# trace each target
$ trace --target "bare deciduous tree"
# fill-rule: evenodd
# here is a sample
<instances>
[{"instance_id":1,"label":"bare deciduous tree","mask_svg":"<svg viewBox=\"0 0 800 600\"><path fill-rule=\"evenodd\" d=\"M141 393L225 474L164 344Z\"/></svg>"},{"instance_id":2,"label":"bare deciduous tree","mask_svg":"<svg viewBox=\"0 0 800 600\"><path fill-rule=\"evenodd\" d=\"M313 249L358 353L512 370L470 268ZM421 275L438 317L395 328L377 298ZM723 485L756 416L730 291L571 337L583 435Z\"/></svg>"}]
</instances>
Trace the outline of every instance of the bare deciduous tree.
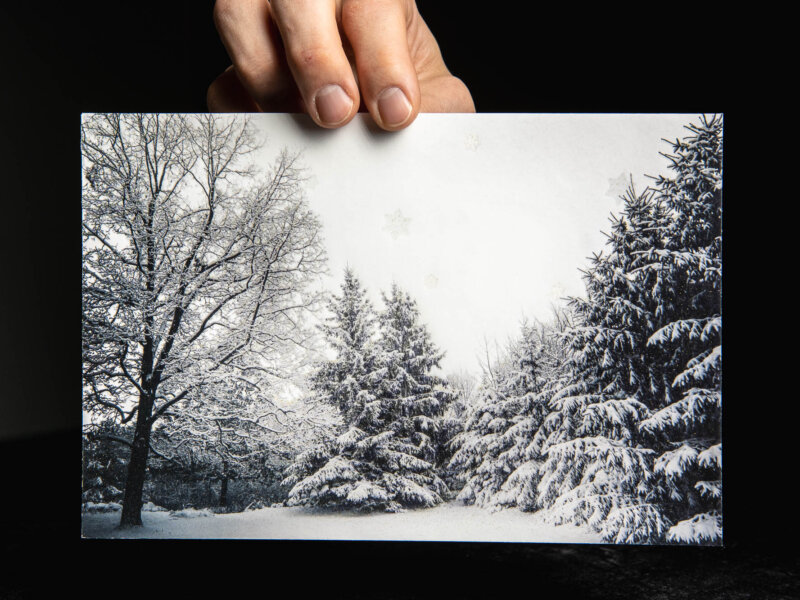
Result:
<instances>
[{"instance_id":1,"label":"bare deciduous tree","mask_svg":"<svg viewBox=\"0 0 800 600\"><path fill-rule=\"evenodd\" d=\"M260 389L245 381L235 380L206 387L201 394L190 402L182 401L179 408L172 407L156 427L151 451L172 465L191 472L199 467L220 481L219 506L226 506L228 482L235 479L254 479L266 477L270 469L274 470L286 465L289 458L314 442L329 438L338 420L331 407L317 403L294 402L291 409L277 404L271 399L281 394L268 385L261 385Z\"/></svg>"},{"instance_id":2,"label":"bare deciduous tree","mask_svg":"<svg viewBox=\"0 0 800 600\"><path fill-rule=\"evenodd\" d=\"M281 357L307 340L302 315L316 300L308 285L325 268L319 221L303 201L300 173L292 156L282 153L266 177L244 162L259 145L247 119L204 115L87 115L82 123L83 185L83 302L82 319L84 410L116 415L121 422L136 420L124 496L121 526L141 525L142 492L153 425L159 418L189 410L193 403L209 403L214 389L237 380L252 390L261 390L270 377L281 376Z\"/></svg>"}]
</instances>

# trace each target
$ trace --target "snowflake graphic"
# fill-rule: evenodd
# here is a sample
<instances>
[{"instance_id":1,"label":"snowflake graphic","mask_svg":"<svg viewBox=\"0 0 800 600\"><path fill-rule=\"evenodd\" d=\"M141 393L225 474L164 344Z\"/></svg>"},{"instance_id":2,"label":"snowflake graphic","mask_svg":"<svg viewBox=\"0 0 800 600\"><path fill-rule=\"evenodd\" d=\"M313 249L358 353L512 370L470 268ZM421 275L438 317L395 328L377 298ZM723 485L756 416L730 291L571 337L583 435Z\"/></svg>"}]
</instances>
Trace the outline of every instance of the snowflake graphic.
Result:
<instances>
[{"instance_id":1,"label":"snowflake graphic","mask_svg":"<svg viewBox=\"0 0 800 600\"><path fill-rule=\"evenodd\" d=\"M409 230L409 226L411 219L405 216L399 208L393 213L385 215L386 222L383 228L391 234L394 240L403 235L407 235Z\"/></svg>"},{"instance_id":2,"label":"snowflake graphic","mask_svg":"<svg viewBox=\"0 0 800 600\"><path fill-rule=\"evenodd\" d=\"M432 289L437 287L439 280L437 276L431 273L429 273L424 280L426 287Z\"/></svg>"},{"instance_id":3,"label":"snowflake graphic","mask_svg":"<svg viewBox=\"0 0 800 600\"><path fill-rule=\"evenodd\" d=\"M565 287L559 282L555 282L557 283L553 284L550 290L550 295L551 299L556 300L562 300L567 294Z\"/></svg>"},{"instance_id":4,"label":"snowflake graphic","mask_svg":"<svg viewBox=\"0 0 800 600\"><path fill-rule=\"evenodd\" d=\"M480 141L479 137L475 134L468 134L465 140L465 149L475 152L480 145Z\"/></svg>"},{"instance_id":5,"label":"snowflake graphic","mask_svg":"<svg viewBox=\"0 0 800 600\"><path fill-rule=\"evenodd\" d=\"M615 198L620 201L620 197L624 194L630 182L630 176L627 172L623 172L617 177L609 180L609 187L606 193L606 196Z\"/></svg>"}]
</instances>

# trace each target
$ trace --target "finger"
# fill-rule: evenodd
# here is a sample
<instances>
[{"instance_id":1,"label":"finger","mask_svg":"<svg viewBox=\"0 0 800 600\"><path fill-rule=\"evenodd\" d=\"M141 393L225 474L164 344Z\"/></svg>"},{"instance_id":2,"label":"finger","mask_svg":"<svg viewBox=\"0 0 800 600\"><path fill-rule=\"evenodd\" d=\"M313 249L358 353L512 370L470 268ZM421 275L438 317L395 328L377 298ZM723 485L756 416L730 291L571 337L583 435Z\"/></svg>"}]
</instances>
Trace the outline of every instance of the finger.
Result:
<instances>
[{"instance_id":1,"label":"finger","mask_svg":"<svg viewBox=\"0 0 800 600\"><path fill-rule=\"evenodd\" d=\"M267 0L217 0L214 7L214 19L221 39L232 61L242 85L248 93L263 110L274 110L296 91L289 69L282 57L278 35Z\"/></svg>"},{"instance_id":2,"label":"finger","mask_svg":"<svg viewBox=\"0 0 800 600\"><path fill-rule=\"evenodd\" d=\"M359 94L357 85L343 48L337 25L335 0L272 0L271 6L286 52L287 59L295 81L309 113L318 124L324 127L338 127L350 121L357 111L359 102Z\"/></svg>"},{"instance_id":3,"label":"finger","mask_svg":"<svg viewBox=\"0 0 800 600\"><path fill-rule=\"evenodd\" d=\"M342 27L354 52L360 88L366 105L378 125L387 130L397 130L409 125L417 116L421 103L420 89L415 68L409 51L408 38L409 3L404 0L345 0L342 7Z\"/></svg>"}]
</instances>

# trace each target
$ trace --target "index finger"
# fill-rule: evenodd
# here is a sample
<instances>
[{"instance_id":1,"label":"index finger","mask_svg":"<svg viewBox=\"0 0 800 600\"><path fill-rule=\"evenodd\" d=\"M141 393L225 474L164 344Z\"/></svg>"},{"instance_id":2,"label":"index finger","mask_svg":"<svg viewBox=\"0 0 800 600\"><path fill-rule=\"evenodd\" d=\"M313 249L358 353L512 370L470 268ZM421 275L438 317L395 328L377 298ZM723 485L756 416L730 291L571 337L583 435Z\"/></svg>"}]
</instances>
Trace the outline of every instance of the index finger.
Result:
<instances>
[{"instance_id":1,"label":"index finger","mask_svg":"<svg viewBox=\"0 0 800 600\"><path fill-rule=\"evenodd\" d=\"M285 97L297 94L287 65L283 58L277 33L269 3L265 0L217 0L214 7L214 20L221 39L232 61L242 85L261 108L266 111L280 99L280 104L285 104Z\"/></svg>"}]
</instances>

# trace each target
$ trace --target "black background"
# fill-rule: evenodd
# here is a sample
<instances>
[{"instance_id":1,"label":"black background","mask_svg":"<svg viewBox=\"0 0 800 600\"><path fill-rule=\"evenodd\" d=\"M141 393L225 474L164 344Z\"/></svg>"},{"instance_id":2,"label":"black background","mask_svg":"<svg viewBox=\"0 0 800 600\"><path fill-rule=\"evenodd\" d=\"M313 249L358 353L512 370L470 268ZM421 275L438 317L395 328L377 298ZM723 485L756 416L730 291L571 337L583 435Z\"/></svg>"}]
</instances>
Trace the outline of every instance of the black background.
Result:
<instances>
[{"instance_id":1,"label":"black background","mask_svg":"<svg viewBox=\"0 0 800 600\"><path fill-rule=\"evenodd\" d=\"M234 592L245 587L269 597L286 584L301 598L311 591L336 597L498 597L504 594L574 594L586 598L683 598L792 597L797 570L791 485L793 465L780 462L783 434L768 408L782 399L764 400L742 366L752 357L737 315L735 220L737 200L745 196L743 180L736 168L743 147L739 71L745 63L735 39L729 41L718 16L675 5L615 12L602 7L587 11L568 4L522 10L521 5L419 0L420 11L440 43L447 66L469 86L479 112L726 112L725 170L726 234L724 307L726 323L725 410L725 548L670 548L497 544L294 542L158 542L81 540L79 511L80 427L79 337L80 195L79 117L81 112L204 112L206 87L229 63L212 23L213 1L143 1L132 3L21 3L8 6L0 19L2 42L2 117L0 269L0 536L13 557L0 583L4 597L28 597L46 588L97 594L142 593L159 597L165 589Z\"/></svg>"}]
</instances>

